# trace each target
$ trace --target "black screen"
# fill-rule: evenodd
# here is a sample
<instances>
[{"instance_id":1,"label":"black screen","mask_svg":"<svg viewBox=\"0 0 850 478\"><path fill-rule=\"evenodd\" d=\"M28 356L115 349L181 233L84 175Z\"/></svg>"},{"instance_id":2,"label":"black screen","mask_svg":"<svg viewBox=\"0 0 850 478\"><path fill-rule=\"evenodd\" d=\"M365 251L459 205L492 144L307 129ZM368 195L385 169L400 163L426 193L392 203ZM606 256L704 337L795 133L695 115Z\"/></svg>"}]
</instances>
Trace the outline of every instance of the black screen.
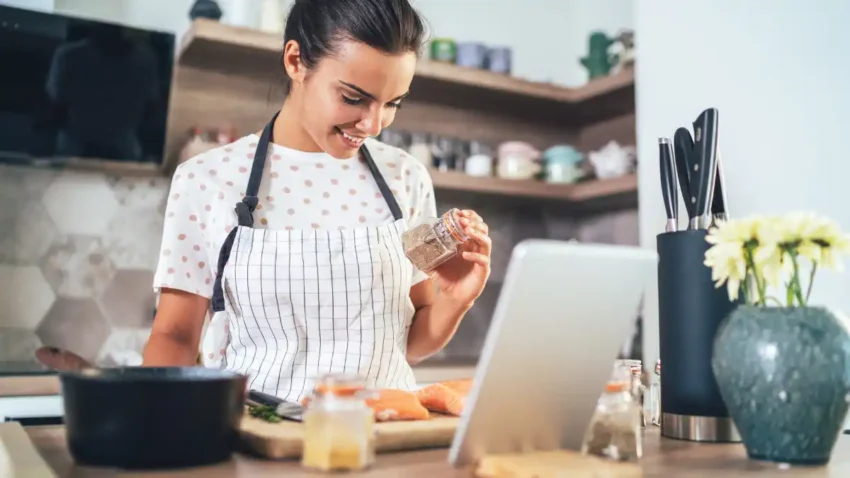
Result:
<instances>
[{"instance_id":1,"label":"black screen","mask_svg":"<svg viewBox=\"0 0 850 478\"><path fill-rule=\"evenodd\" d=\"M18 161L33 158L90 158L115 161L161 163L164 155L167 115L175 45L174 34L144 30L103 22L0 6L0 159Z\"/></svg>"}]
</instances>

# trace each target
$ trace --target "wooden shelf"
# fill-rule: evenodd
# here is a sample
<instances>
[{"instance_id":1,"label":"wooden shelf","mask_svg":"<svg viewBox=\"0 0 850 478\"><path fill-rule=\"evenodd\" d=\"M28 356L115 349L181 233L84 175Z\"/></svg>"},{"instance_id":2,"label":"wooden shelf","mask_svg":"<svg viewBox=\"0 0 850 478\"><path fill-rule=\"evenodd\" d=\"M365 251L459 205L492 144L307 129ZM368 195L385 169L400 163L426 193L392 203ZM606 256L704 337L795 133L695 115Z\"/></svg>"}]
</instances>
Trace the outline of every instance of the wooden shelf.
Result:
<instances>
[{"instance_id":1,"label":"wooden shelf","mask_svg":"<svg viewBox=\"0 0 850 478\"><path fill-rule=\"evenodd\" d=\"M410 100L442 104L530 120L570 126L582 126L634 112L634 72L628 69L617 75L595 80L579 88L568 88L546 83L534 82L487 71L425 60L420 60L411 88ZM266 75L270 78L281 77L280 57L283 45L281 36L255 30L225 25L211 20L195 20L181 42L179 57L180 63L213 70L224 69L229 73L239 72L251 75Z\"/></svg>"},{"instance_id":2,"label":"wooden shelf","mask_svg":"<svg viewBox=\"0 0 850 478\"><path fill-rule=\"evenodd\" d=\"M458 172L443 172L432 170L430 174L436 191L455 191L502 196L569 203L576 206L602 206L609 207L615 204L624 205L637 204L637 175L630 175L614 179L598 180L591 180L574 184L556 184L533 180L517 180L492 177L474 177Z\"/></svg>"}]
</instances>

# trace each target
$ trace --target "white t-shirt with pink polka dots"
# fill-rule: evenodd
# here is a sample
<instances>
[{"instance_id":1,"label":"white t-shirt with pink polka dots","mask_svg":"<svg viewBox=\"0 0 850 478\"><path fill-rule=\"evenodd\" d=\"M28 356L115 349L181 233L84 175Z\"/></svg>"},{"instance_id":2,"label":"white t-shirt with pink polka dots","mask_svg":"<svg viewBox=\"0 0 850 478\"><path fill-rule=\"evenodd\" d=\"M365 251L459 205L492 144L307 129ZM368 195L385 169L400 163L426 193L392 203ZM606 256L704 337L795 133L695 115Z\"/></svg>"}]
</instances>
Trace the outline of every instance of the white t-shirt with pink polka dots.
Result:
<instances>
[{"instance_id":1,"label":"white t-shirt with pink polka dots","mask_svg":"<svg viewBox=\"0 0 850 478\"><path fill-rule=\"evenodd\" d=\"M160 258L154 281L154 291L164 287L178 289L208 298L212 296L215 270L221 246L230 230L238 224L233 208L244 196L259 136L251 134L229 145L206 152L179 165L174 174L166 210ZM341 229L393 223L392 214L365 162L357 157L342 161L324 153L305 152L271 144L259 190L259 204L254 214L254 227L276 230L321 229ZM437 214L433 186L427 169L420 161L400 149L386 145L374 139L367 139L365 144L397 200L409 225ZM426 278L425 274L417 271L413 285Z\"/></svg>"}]
</instances>

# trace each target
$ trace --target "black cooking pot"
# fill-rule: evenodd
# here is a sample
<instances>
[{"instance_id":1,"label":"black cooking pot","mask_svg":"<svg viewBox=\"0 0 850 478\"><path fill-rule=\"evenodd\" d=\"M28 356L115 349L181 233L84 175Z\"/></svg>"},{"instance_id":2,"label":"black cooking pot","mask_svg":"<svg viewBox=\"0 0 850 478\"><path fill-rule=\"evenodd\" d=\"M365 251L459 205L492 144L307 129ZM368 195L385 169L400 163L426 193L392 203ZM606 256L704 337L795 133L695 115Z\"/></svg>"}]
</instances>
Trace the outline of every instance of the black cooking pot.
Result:
<instances>
[{"instance_id":1,"label":"black cooking pot","mask_svg":"<svg viewBox=\"0 0 850 478\"><path fill-rule=\"evenodd\" d=\"M246 395L246 376L231 372L199 367L180 368L120 367L103 369L89 368L78 371L60 371L69 452L79 465L131 469L154 469L202 466L229 460L237 444Z\"/></svg>"}]
</instances>

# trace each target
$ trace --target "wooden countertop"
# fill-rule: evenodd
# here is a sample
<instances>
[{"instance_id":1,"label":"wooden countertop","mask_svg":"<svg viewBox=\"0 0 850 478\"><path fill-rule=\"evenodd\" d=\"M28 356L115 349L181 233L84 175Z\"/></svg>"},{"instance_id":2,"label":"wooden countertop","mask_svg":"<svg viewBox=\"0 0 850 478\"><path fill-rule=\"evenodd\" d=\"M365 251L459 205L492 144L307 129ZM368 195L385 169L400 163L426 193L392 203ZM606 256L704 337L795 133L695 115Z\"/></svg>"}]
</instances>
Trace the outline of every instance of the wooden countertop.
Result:
<instances>
[{"instance_id":1,"label":"wooden countertop","mask_svg":"<svg viewBox=\"0 0 850 478\"><path fill-rule=\"evenodd\" d=\"M780 469L776 464L757 462L747 459L742 445L712 444L699 444L659 438L658 429L650 429L645 436L645 453L641 463L644 478L666 477L687 478L705 477L714 475L726 478L749 478L781 476L786 477L850 477L850 435L842 435L835 449L831 463L826 467ZM304 471L296 461L265 461L236 454L230 462L211 467L154 473L145 473L144 477L174 478L289 477L293 478L327 476ZM412 478L436 476L448 478L473 476L469 469L453 469L446 461L447 449L433 450L379 455L376 466L369 472L355 475L370 478L394 478L401 476ZM132 475L75 466L66 448L64 430L62 426L27 427L27 433L40 453L61 478L90 478L131 476Z\"/></svg>"}]
</instances>

